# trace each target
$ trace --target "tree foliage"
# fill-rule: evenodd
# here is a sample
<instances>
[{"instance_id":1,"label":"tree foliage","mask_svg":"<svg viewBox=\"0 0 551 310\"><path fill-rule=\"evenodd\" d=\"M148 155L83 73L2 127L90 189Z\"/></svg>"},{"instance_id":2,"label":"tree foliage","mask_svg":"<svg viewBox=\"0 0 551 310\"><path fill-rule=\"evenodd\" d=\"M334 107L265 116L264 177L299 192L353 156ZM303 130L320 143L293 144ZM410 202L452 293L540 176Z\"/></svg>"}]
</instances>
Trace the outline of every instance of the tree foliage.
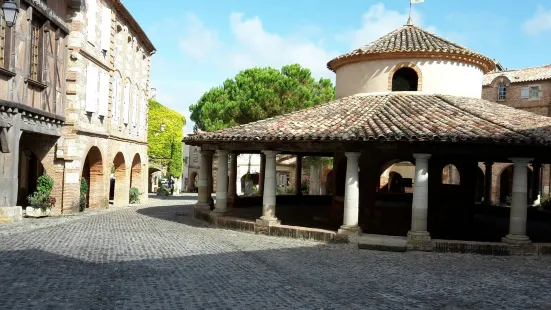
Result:
<instances>
[{"instance_id":1,"label":"tree foliage","mask_svg":"<svg viewBox=\"0 0 551 310\"><path fill-rule=\"evenodd\" d=\"M179 113L166 107L151 98L149 101L148 122L148 155L151 163L156 163L162 166L167 166L167 174L178 177L182 174L183 159L182 155L183 147L183 128L185 124L185 117ZM165 125L165 129L162 133L160 129L163 122Z\"/></svg>"},{"instance_id":2,"label":"tree foliage","mask_svg":"<svg viewBox=\"0 0 551 310\"><path fill-rule=\"evenodd\" d=\"M309 69L303 68L299 64L286 65L280 70L268 67L264 68L257 67L241 71L232 79L228 79L220 86L212 88L203 95L196 104L190 106L191 118L195 123L195 130L199 129L207 131L218 130L267 118L306 108L333 100L335 95L334 88L331 80L323 78L317 81L313 78Z\"/></svg>"}]
</instances>

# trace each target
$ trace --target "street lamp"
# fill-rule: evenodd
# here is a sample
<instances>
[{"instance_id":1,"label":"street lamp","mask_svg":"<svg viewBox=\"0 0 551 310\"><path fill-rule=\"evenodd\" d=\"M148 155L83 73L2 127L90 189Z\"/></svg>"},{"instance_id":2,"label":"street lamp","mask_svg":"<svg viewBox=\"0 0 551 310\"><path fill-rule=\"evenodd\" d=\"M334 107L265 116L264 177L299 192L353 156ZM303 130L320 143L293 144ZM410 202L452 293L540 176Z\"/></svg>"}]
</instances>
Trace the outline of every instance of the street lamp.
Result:
<instances>
[{"instance_id":1,"label":"street lamp","mask_svg":"<svg viewBox=\"0 0 551 310\"><path fill-rule=\"evenodd\" d=\"M17 4L15 0L5 0L1 8L6 24L9 28L13 27L15 25L18 13L19 13L19 9Z\"/></svg>"},{"instance_id":2,"label":"street lamp","mask_svg":"<svg viewBox=\"0 0 551 310\"><path fill-rule=\"evenodd\" d=\"M160 127L160 131L163 132L165 131L166 127L167 126L163 123L165 122L161 123Z\"/></svg>"}]
</instances>

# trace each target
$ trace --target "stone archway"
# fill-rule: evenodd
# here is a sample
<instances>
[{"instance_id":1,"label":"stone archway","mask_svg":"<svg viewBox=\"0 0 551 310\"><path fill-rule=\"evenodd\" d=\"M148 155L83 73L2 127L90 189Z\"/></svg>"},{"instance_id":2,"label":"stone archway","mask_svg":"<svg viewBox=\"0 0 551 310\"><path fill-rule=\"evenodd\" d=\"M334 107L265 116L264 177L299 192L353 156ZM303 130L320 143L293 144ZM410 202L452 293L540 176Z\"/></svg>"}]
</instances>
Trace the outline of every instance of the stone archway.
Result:
<instances>
[{"instance_id":1,"label":"stone archway","mask_svg":"<svg viewBox=\"0 0 551 310\"><path fill-rule=\"evenodd\" d=\"M123 206L129 204L129 181L127 177L127 173L126 162L123 154L119 151L113 160L113 174L111 182L111 187L113 202L114 205Z\"/></svg>"},{"instance_id":2,"label":"stone archway","mask_svg":"<svg viewBox=\"0 0 551 310\"><path fill-rule=\"evenodd\" d=\"M86 183L87 187L86 198L85 196L86 201L85 208L97 208L105 206L107 203L105 195L104 170L103 162L101 153L98 147L93 146L88 152L84 162L81 177Z\"/></svg>"},{"instance_id":3,"label":"stone archway","mask_svg":"<svg viewBox=\"0 0 551 310\"><path fill-rule=\"evenodd\" d=\"M151 193L156 193L158 188L158 182L161 177L162 173L160 169L152 167L149 167L148 173L149 179L148 184L148 192Z\"/></svg>"},{"instance_id":4,"label":"stone archway","mask_svg":"<svg viewBox=\"0 0 551 310\"><path fill-rule=\"evenodd\" d=\"M141 158L139 154L136 154L133 159L131 168L130 181L130 188L137 188L140 193L144 193L143 183L142 165Z\"/></svg>"}]
</instances>

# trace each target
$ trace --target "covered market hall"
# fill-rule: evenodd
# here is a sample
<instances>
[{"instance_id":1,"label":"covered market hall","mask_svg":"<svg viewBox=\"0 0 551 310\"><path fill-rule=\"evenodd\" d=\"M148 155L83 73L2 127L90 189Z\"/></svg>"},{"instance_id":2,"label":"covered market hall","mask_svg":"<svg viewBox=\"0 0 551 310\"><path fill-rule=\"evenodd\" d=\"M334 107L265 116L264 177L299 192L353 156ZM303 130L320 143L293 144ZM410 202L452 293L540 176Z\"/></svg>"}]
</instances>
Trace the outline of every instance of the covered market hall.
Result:
<instances>
[{"instance_id":1,"label":"covered market hall","mask_svg":"<svg viewBox=\"0 0 551 310\"><path fill-rule=\"evenodd\" d=\"M259 226L297 225L332 230L344 235L376 234L407 237L407 249L430 250L432 239L487 241L513 245L528 245L534 242L551 242L551 235L545 225L531 224L528 218L538 218L528 210L539 199L541 179L540 166L551 163L551 119L481 99L483 75L495 69L495 62L489 58L424 30L410 22L367 45L335 58L328 63L328 68L336 73L336 100L296 112L213 132L199 132L185 138L185 143L201 147L201 164L198 180L198 207L208 207L215 178L216 203L212 213L224 215L240 209L250 210ZM306 157L331 157L334 168L329 175L331 188L327 195L309 196L300 194L302 161ZM247 153L263 153L259 197L238 197L235 193L236 176L235 171L236 155ZM283 154L296 156L295 194L291 195L276 195L276 158ZM497 186L508 187L509 206L492 206L492 198ZM510 180L494 179L492 170L496 163L509 163ZM411 168L411 178L398 170L388 171L400 163ZM213 157L217 159L217 171L213 178Z\"/></svg>"}]
</instances>

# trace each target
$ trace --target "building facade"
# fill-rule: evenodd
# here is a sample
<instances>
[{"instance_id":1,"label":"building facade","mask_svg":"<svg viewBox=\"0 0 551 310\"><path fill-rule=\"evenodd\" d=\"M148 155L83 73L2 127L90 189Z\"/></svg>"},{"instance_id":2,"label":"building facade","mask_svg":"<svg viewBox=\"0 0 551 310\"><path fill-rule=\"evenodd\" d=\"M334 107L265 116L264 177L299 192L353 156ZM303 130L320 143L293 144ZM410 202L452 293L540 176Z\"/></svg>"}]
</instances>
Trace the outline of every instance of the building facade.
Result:
<instances>
[{"instance_id":1,"label":"building facade","mask_svg":"<svg viewBox=\"0 0 551 310\"><path fill-rule=\"evenodd\" d=\"M85 180L89 187L87 198L89 207L106 207L109 202L109 191L117 193L114 204L127 204L129 200L129 188L135 187L145 194L147 187L147 159L147 102L149 83L150 57L155 50L148 38L128 11L118 0L22 0L15 26L9 29L3 21L0 30L0 110L1 144L0 163L3 168L0 177L1 216L5 219L20 218L21 208L27 206L26 197L35 191L37 178L44 173L52 177L54 183L52 195L56 200L52 213L71 212L79 209L81 179ZM141 195L143 201L148 195Z\"/></svg>"},{"instance_id":2,"label":"building facade","mask_svg":"<svg viewBox=\"0 0 551 310\"><path fill-rule=\"evenodd\" d=\"M142 195L141 200L147 200L147 104L150 70L150 57L156 50L136 21L119 0L86 0L69 9L69 55L67 73L67 98L65 131L56 156L65 162L65 168L62 211L74 210L79 201L81 179L86 180L89 188L88 201L91 208L106 207L111 199L113 205L124 205L129 203L129 188L137 188Z\"/></svg>"},{"instance_id":3,"label":"building facade","mask_svg":"<svg viewBox=\"0 0 551 310\"><path fill-rule=\"evenodd\" d=\"M22 0L16 24L10 29L3 20L0 27L0 139L1 143L0 164L1 169L0 176L0 219L21 218L21 209L14 206L26 205L26 197L36 189L37 178L45 171L55 179L54 189L52 195L59 201L62 195L64 164L55 157L56 143L63 133L67 116L65 112L67 101L65 96L66 84L67 50L69 27L65 20L67 9L73 2L68 0L50 1Z\"/></svg>"}]
</instances>

